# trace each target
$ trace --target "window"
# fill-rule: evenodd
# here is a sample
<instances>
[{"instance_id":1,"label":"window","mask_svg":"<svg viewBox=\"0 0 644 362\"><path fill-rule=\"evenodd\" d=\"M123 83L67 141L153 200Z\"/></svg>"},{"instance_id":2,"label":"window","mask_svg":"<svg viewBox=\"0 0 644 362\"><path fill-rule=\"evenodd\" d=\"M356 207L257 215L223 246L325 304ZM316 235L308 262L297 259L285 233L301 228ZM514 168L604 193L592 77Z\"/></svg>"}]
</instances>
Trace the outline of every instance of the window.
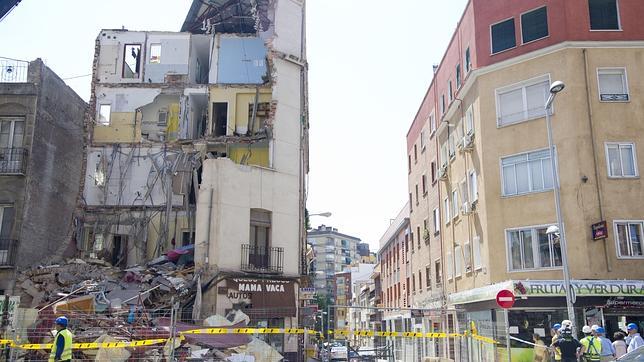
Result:
<instances>
[{"instance_id":1,"label":"window","mask_svg":"<svg viewBox=\"0 0 644 362\"><path fill-rule=\"evenodd\" d=\"M452 201L451 199L452 205L452 217L454 218L458 217L459 213L458 191L459 190L453 190L452 193Z\"/></svg>"},{"instance_id":2,"label":"window","mask_svg":"<svg viewBox=\"0 0 644 362\"><path fill-rule=\"evenodd\" d=\"M618 6L617 0L588 0L589 7L590 25L590 30L620 30Z\"/></svg>"},{"instance_id":3,"label":"window","mask_svg":"<svg viewBox=\"0 0 644 362\"><path fill-rule=\"evenodd\" d=\"M471 70L471 61L470 52L470 48L468 47L465 52L465 71L468 72Z\"/></svg>"},{"instance_id":4,"label":"window","mask_svg":"<svg viewBox=\"0 0 644 362\"><path fill-rule=\"evenodd\" d=\"M161 127L166 127L167 123L168 116L168 112L167 108L163 108L158 111L158 118L157 125Z\"/></svg>"},{"instance_id":5,"label":"window","mask_svg":"<svg viewBox=\"0 0 644 362\"><path fill-rule=\"evenodd\" d=\"M496 24L491 26L492 54L493 54L509 49L514 48L516 45L515 28L514 19L509 19Z\"/></svg>"},{"instance_id":6,"label":"window","mask_svg":"<svg viewBox=\"0 0 644 362\"><path fill-rule=\"evenodd\" d=\"M468 175L469 181L469 198L471 202L477 201L478 197L477 175L476 171L474 170L470 170Z\"/></svg>"},{"instance_id":7,"label":"window","mask_svg":"<svg viewBox=\"0 0 644 362\"><path fill-rule=\"evenodd\" d=\"M161 44L151 44L150 47L150 60L149 62L153 64L160 64L161 62Z\"/></svg>"},{"instance_id":8,"label":"window","mask_svg":"<svg viewBox=\"0 0 644 362\"><path fill-rule=\"evenodd\" d=\"M473 111L473 107L471 104L466 111L465 122L465 133L468 135L473 135L474 133L474 124Z\"/></svg>"},{"instance_id":9,"label":"window","mask_svg":"<svg viewBox=\"0 0 644 362\"><path fill-rule=\"evenodd\" d=\"M623 68L601 68L597 70L598 74L598 87L601 101L614 102L629 101L629 94L626 75L626 70Z\"/></svg>"},{"instance_id":10,"label":"window","mask_svg":"<svg viewBox=\"0 0 644 362\"><path fill-rule=\"evenodd\" d=\"M228 102L215 102L212 104L213 124L213 130L214 136L226 136L228 131Z\"/></svg>"},{"instance_id":11,"label":"window","mask_svg":"<svg viewBox=\"0 0 644 362\"><path fill-rule=\"evenodd\" d=\"M516 271L532 269L559 267L561 266L561 251L559 239L546 233L547 227L516 229L506 231L506 238L508 250L509 266L509 271Z\"/></svg>"},{"instance_id":12,"label":"window","mask_svg":"<svg viewBox=\"0 0 644 362\"><path fill-rule=\"evenodd\" d=\"M436 259L435 262L434 267L435 265L435 272L436 278L435 282L437 286L440 286L442 281L442 274L441 263L440 259Z\"/></svg>"},{"instance_id":13,"label":"window","mask_svg":"<svg viewBox=\"0 0 644 362\"><path fill-rule=\"evenodd\" d=\"M411 285L412 287L412 291L415 292L416 288L415 278L415 274L412 274Z\"/></svg>"},{"instance_id":14,"label":"window","mask_svg":"<svg viewBox=\"0 0 644 362\"><path fill-rule=\"evenodd\" d=\"M419 188L417 183L415 186L416 203L417 207L419 203Z\"/></svg>"},{"instance_id":15,"label":"window","mask_svg":"<svg viewBox=\"0 0 644 362\"><path fill-rule=\"evenodd\" d=\"M409 193L409 205L410 213L413 212L412 201L413 203L412 194L413 193Z\"/></svg>"},{"instance_id":16,"label":"window","mask_svg":"<svg viewBox=\"0 0 644 362\"><path fill-rule=\"evenodd\" d=\"M436 234L440 232L440 221L439 208L435 208L433 211L433 216L434 230Z\"/></svg>"},{"instance_id":17,"label":"window","mask_svg":"<svg viewBox=\"0 0 644 362\"><path fill-rule=\"evenodd\" d=\"M420 228L420 226L417 226L417 230L416 236L417 234L417 239L418 249L422 248L421 247L421 240L423 237Z\"/></svg>"},{"instance_id":18,"label":"window","mask_svg":"<svg viewBox=\"0 0 644 362\"><path fill-rule=\"evenodd\" d=\"M453 278L454 272L454 266L452 256L452 252L450 251L448 251L446 256L447 262L447 276L448 280L451 280Z\"/></svg>"},{"instance_id":19,"label":"window","mask_svg":"<svg viewBox=\"0 0 644 362\"><path fill-rule=\"evenodd\" d=\"M549 91L549 76L543 76L518 85L515 85L497 90L496 94L497 106L497 126L503 126L545 116L545 105Z\"/></svg>"},{"instance_id":20,"label":"window","mask_svg":"<svg viewBox=\"0 0 644 362\"><path fill-rule=\"evenodd\" d=\"M441 95L441 102L440 107L441 115L444 115L446 110L446 106L445 95L443 95L445 94Z\"/></svg>"},{"instance_id":21,"label":"window","mask_svg":"<svg viewBox=\"0 0 644 362\"><path fill-rule=\"evenodd\" d=\"M522 39L523 43L527 43L539 39L549 36L548 33L547 7L545 6L521 15L521 21Z\"/></svg>"},{"instance_id":22,"label":"window","mask_svg":"<svg viewBox=\"0 0 644 362\"><path fill-rule=\"evenodd\" d=\"M506 157L501 159L502 170L503 196L508 196L517 195L548 190L553 188L553 177L550 157L548 149Z\"/></svg>"},{"instance_id":23,"label":"window","mask_svg":"<svg viewBox=\"0 0 644 362\"><path fill-rule=\"evenodd\" d=\"M414 144L414 163L417 163L417 146L418 145Z\"/></svg>"},{"instance_id":24,"label":"window","mask_svg":"<svg viewBox=\"0 0 644 362\"><path fill-rule=\"evenodd\" d=\"M421 149L421 153L425 151L426 145L426 138L425 129L423 129L422 131L421 129L420 139Z\"/></svg>"},{"instance_id":25,"label":"window","mask_svg":"<svg viewBox=\"0 0 644 362\"><path fill-rule=\"evenodd\" d=\"M468 182L467 178L464 178L460 183L460 188L462 200L462 204L468 203L469 201L469 193L468 186L467 182Z\"/></svg>"},{"instance_id":26,"label":"window","mask_svg":"<svg viewBox=\"0 0 644 362\"><path fill-rule=\"evenodd\" d=\"M108 126L110 125L111 113L111 105L109 104L100 104L99 107L98 123L99 125Z\"/></svg>"},{"instance_id":27,"label":"window","mask_svg":"<svg viewBox=\"0 0 644 362\"><path fill-rule=\"evenodd\" d=\"M430 165L431 171L431 177L432 183L435 183L436 181L436 161L432 161Z\"/></svg>"},{"instance_id":28,"label":"window","mask_svg":"<svg viewBox=\"0 0 644 362\"><path fill-rule=\"evenodd\" d=\"M419 290L421 293L423 289L422 286L422 273L420 269L418 272L418 284Z\"/></svg>"},{"instance_id":29,"label":"window","mask_svg":"<svg viewBox=\"0 0 644 362\"><path fill-rule=\"evenodd\" d=\"M411 173L411 164L412 166L411 159L411 155L408 155L408 173Z\"/></svg>"},{"instance_id":30,"label":"window","mask_svg":"<svg viewBox=\"0 0 644 362\"><path fill-rule=\"evenodd\" d=\"M451 219L450 215L450 211L449 198L445 198L444 201L445 219L445 223L447 224L449 223Z\"/></svg>"},{"instance_id":31,"label":"window","mask_svg":"<svg viewBox=\"0 0 644 362\"><path fill-rule=\"evenodd\" d=\"M482 268L483 265L482 260L482 240L479 236L475 236L473 239L473 247L474 251L473 256L473 261L475 270L483 269Z\"/></svg>"},{"instance_id":32,"label":"window","mask_svg":"<svg viewBox=\"0 0 644 362\"><path fill-rule=\"evenodd\" d=\"M615 237L617 245L618 257L623 258L640 258L644 257L642 246L642 238L644 225L644 221L622 221L614 223L615 231Z\"/></svg>"},{"instance_id":33,"label":"window","mask_svg":"<svg viewBox=\"0 0 644 362\"><path fill-rule=\"evenodd\" d=\"M448 83L448 93L449 101L451 102L453 99L453 88L451 79Z\"/></svg>"},{"instance_id":34,"label":"window","mask_svg":"<svg viewBox=\"0 0 644 362\"><path fill-rule=\"evenodd\" d=\"M436 130L436 121L434 113L432 111L432 114L430 114L430 124L431 134L434 134Z\"/></svg>"},{"instance_id":35,"label":"window","mask_svg":"<svg viewBox=\"0 0 644 362\"><path fill-rule=\"evenodd\" d=\"M421 178L422 188L424 198L427 194L427 187L426 176L424 173Z\"/></svg>"},{"instance_id":36,"label":"window","mask_svg":"<svg viewBox=\"0 0 644 362\"><path fill-rule=\"evenodd\" d=\"M431 270L430 266L426 266L425 271L426 286L429 290L431 287Z\"/></svg>"},{"instance_id":37,"label":"window","mask_svg":"<svg viewBox=\"0 0 644 362\"><path fill-rule=\"evenodd\" d=\"M606 153L609 177L638 177L637 163L635 155L635 147L633 143L606 143Z\"/></svg>"},{"instance_id":38,"label":"window","mask_svg":"<svg viewBox=\"0 0 644 362\"><path fill-rule=\"evenodd\" d=\"M124 51L122 73L122 78L139 78L140 73L141 61L141 44L126 44L124 47Z\"/></svg>"},{"instance_id":39,"label":"window","mask_svg":"<svg viewBox=\"0 0 644 362\"><path fill-rule=\"evenodd\" d=\"M460 88L461 84L461 68L460 64L457 64L456 67L456 83L457 89Z\"/></svg>"},{"instance_id":40,"label":"window","mask_svg":"<svg viewBox=\"0 0 644 362\"><path fill-rule=\"evenodd\" d=\"M14 207L10 205L6 205L4 206L0 206L0 238L5 239L12 239L12 232L14 216ZM13 255L10 255L14 252L10 248L11 245L8 241L7 243L2 243L8 247L4 250L0 249L0 265L8 265L12 263Z\"/></svg>"},{"instance_id":41,"label":"window","mask_svg":"<svg viewBox=\"0 0 644 362\"><path fill-rule=\"evenodd\" d=\"M5 149L9 149L22 148L23 146L25 127L25 122L24 118L10 117L0 118L0 148ZM13 154L8 152L3 151L3 157L2 161L7 162L13 162ZM17 159L20 158L16 156Z\"/></svg>"},{"instance_id":42,"label":"window","mask_svg":"<svg viewBox=\"0 0 644 362\"><path fill-rule=\"evenodd\" d=\"M464 271L465 273L473 271L472 270L471 247L471 244L469 240L464 243L463 248L463 253L464 267L465 267Z\"/></svg>"},{"instance_id":43,"label":"window","mask_svg":"<svg viewBox=\"0 0 644 362\"><path fill-rule=\"evenodd\" d=\"M454 250L455 268L455 276L458 277L462 276L463 272L463 266L462 249L460 245L457 245Z\"/></svg>"}]
</instances>

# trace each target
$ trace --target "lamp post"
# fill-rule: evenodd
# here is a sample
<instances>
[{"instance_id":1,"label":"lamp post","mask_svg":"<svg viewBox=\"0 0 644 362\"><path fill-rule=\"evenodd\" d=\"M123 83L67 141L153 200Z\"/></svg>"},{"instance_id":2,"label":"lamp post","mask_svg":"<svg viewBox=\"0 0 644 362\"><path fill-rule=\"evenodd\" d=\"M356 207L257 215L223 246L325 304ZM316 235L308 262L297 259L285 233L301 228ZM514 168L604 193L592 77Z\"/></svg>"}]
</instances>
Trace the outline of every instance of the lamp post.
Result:
<instances>
[{"instance_id":1,"label":"lamp post","mask_svg":"<svg viewBox=\"0 0 644 362\"><path fill-rule=\"evenodd\" d=\"M557 228L559 232L559 236L562 260L564 284L566 295L566 301L568 318L572 323L573 336L577 334L577 326L575 320L573 305L574 304L567 253L567 242L563 225L559 179L558 174L558 168L555 162L555 157L550 114L556 94L565 89L565 84L560 81L555 81L550 86L550 93L545 105L546 121L549 149L553 179L553 184L555 196L555 202L557 222ZM549 234L555 234L557 229L549 228Z\"/></svg>"},{"instance_id":2,"label":"lamp post","mask_svg":"<svg viewBox=\"0 0 644 362\"><path fill-rule=\"evenodd\" d=\"M309 214L309 218L311 216L316 216L329 217L333 214L330 212L322 212L324 213L319 213Z\"/></svg>"}]
</instances>

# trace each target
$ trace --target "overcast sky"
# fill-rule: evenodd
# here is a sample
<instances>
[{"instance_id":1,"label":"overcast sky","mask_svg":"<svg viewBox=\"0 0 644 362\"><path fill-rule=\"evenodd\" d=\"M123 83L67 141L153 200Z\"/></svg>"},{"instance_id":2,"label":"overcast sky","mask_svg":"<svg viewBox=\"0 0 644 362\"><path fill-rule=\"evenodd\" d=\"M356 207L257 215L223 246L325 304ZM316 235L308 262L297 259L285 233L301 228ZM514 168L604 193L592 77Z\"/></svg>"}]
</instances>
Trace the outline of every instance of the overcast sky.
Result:
<instances>
[{"instance_id":1,"label":"overcast sky","mask_svg":"<svg viewBox=\"0 0 644 362\"><path fill-rule=\"evenodd\" d=\"M380 237L407 199L406 145L405 136L432 77L432 65L439 62L459 19L467 0L436 1L420 0L307 0L307 15L311 137L308 210L313 213L329 211L334 214L331 218L313 217L310 222L314 227L322 223L336 227L342 232L361 238L376 248ZM84 99L89 100L91 70L96 36L101 28L126 28L132 30L155 30L178 31L190 6L191 0L23 0L0 24L0 56L28 60L40 57Z\"/></svg>"}]
</instances>

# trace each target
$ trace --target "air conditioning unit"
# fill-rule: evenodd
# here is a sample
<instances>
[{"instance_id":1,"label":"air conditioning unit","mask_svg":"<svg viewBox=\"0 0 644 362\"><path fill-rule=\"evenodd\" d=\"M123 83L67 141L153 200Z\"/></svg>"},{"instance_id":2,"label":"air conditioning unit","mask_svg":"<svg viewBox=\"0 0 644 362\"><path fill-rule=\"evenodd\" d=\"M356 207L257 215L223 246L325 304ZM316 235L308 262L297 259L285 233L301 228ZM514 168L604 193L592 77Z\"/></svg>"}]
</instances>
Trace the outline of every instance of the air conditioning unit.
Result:
<instances>
[{"instance_id":1,"label":"air conditioning unit","mask_svg":"<svg viewBox=\"0 0 644 362\"><path fill-rule=\"evenodd\" d=\"M438 174L438 178L441 180L447 180L448 176L447 175L447 164L443 164L440 168Z\"/></svg>"},{"instance_id":2,"label":"air conditioning unit","mask_svg":"<svg viewBox=\"0 0 644 362\"><path fill-rule=\"evenodd\" d=\"M468 215L472 213L473 211L472 205L468 202L464 202L461 206L461 213L464 215Z\"/></svg>"},{"instance_id":3,"label":"air conditioning unit","mask_svg":"<svg viewBox=\"0 0 644 362\"><path fill-rule=\"evenodd\" d=\"M472 134L468 134L464 136L461 143L463 145L463 149L466 151L469 151L473 149L474 145L474 137Z\"/></svg>"}]
</instances>

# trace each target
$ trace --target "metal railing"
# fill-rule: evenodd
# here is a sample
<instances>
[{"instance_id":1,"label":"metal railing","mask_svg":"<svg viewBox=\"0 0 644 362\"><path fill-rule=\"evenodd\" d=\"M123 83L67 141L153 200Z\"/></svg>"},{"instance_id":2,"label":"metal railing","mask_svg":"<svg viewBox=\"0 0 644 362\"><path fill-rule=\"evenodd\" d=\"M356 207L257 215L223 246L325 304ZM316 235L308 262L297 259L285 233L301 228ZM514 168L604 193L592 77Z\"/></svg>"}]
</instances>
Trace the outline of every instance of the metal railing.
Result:
<instances>
[{"instance_id":1,"label":"metal railing","mask_svg":"<svg viewBox=\"0 0 644 362\"><path fill-rule=\"evenodd\" d=\"M284 249L281 247L266 247L252 246L247 244L243 244L241 254L241 270L249 272L266 273L279 274L283 272Z\"/></svg>"},{"instance_id":2,"label":"metal railing","mask_svg":"<svg viewBox=\"0 0 644 362\"><path fill-rule=\"evenodd\" d=\"M17 247L17 240L9 239L0 239L0 266L14 266L15 262Z\"/></svg>"},{"instance_id":3,"label":"metal railing","mask_svg":"<svg viewBox=\"0 0 644 362\"><path fill-rule=\"evenodd\" d=\"M24 174L26 170L27 162L27 150L24 148L0 148L0 174Z\"/></svg>"},{"instance_id":4,"label":"metal railing","mask_svg":"<svg viewBox=\"0 0 644 362\"><path fill-rule=\"evenodd\" d=\"M28 72L29 62L0 57L0 83L26 83L28 79Z\"/></svg>"}]
</instances>

